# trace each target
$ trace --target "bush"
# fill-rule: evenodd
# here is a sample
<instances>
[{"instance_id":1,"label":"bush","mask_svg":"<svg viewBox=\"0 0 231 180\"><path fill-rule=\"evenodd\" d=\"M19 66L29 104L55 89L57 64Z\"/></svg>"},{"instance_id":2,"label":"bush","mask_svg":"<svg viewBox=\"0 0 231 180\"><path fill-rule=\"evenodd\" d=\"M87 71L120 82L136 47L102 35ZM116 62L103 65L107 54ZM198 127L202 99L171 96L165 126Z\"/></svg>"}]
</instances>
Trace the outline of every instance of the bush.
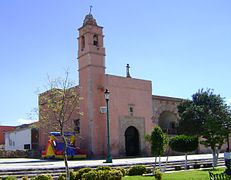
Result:
<instances>
[{"instance_id":1,"label":"bush","mask_svg":"<svg viewBox=\"0 0 231 180\"><path fill-rule=\"evenodd\" d=\"M75 180L76 178L76 172L70 171L70 180Z\"/></svg>"},{"instance_id":2,"label":"bush","mask_svg":"<svg viewBox=\"0 0 231 180\"><path fill-rule=\"evenodd\" d=\"M127 172L126 171L124 168L118 167L116 168L115 169L115 170L119 170L122 174L124 176L125 176Z\"/></svg>"},{"instance_id":3,"label":"bush","mask_svg":"<svg viewBox=\"0 0 231 180\"><path fill-rule=\"evenodd\" d=\"M145 173L146 173L146 169L145 166L141 165L134 165L136 166L132 166L128 171L128 175L130 176L137 175L141 175Z\"/></svg>"},{"instance_id":4,"label":"bush","mask_svg":"<svg viewBox=\"0 0 231 180\"><path fill-rule=\"evenodd\" d=\"M113 169L109 166L98 166L96 169L96 171L102 170L105 171L103 170L108 170L109 171Z\"/></svg>"},{"instance_id":5,"label":"bush","mask_svg":"<svg viewBox=\"0 0 231 180\"><path fill-rule=\"evenodd\" d=\"M34 178L31 179L35 180L53 180L52 176L50 175L39 175Z\"/></svg>"},{"instance_id":6,"label":"bush","mask_svg":"<svg viewBox=\"0 0 231 180\"><path fill-rule=\"evenodd\" d=\"M26 176L22 177L22 180L28 180L30 179Z\"/></svg>"},{"instance_id":7,"label":"bush","mask_svg":"<svg viewBox=\"0 0 231 180\"><path fill-rule=\"evenodd\" d=\"M72 171L70 171L70 180L75 180L76 178L76 173ZM66 175L67 174L63 173L59 175L58 180L66 180Z\"/></svg>"},{"instance_id":8,"label":"bush","mask_svg":"<svg viewBox=\"0 0 231 180\"><path fill-rule=\"evenodd\" d=\"M110 171L108 170L98 170L97 173L98 179L101 180L108 180L108 179L110 175Z\"/></svg>"},{"instance_id":9,"label":"bush","mask_svg":"<svg viewBox=\"0 0 231 180\"><path fill-rule=\"evenodd\" d=\"M163 175L159 169L156 169L154 172L154 176L156 180L162 180L162 177Z\"/></svg>"},{"instance_id":10,"label":"bush","mask_svg":"<svg viewBox=\"0 0 231 180\"><path fill-rule=\"evenodd\" d=\"M58 180L66 180L66 174L60 174L58 178Z\"/></svg>"},{"instance_id":11,"label":"bush","mask_svg":"<svg viewBox=\"0 0 231 180\"><path fill-rule=\"evenodd\" d=\"M109 176L108 180L121 180L123 176L122 172L119 170L113 170L109 171Z\"/></svg>"},{"instance_id":12,"label":"bush","mask_svg":"<svg viewBox=\"0 0 231 180\"><path fill-rule=\"evenodd\" d=\"M193 151L197 149L198 147L198 137L183 135L177 135L177 136L172 137L169 143L170 146L172 150L179 152L181 152L185 153Z\"/></svg>"},{"instance_id":13,"label":"bush","mask_svg":"<svg viewBox=\"0 0 231 180\"><path fill-rule=\"evenodd\" d=\"M90 168L82 168L78 170L75 174L75 179L81 179L83 174L85 173L89 173L88 172L93 170Z\"/></svg>"},{"instance_id":14,"label":"bush","mask_svg":"<svg viewBox=\"0 0 231 180\"><path fill-rule=\"evenodd\" d=\"M82 177L84 180L98 180L99 179L98 176L98 172L94 170L92 170L88 172L83 174Z\"/></svg>"}]
</instances>

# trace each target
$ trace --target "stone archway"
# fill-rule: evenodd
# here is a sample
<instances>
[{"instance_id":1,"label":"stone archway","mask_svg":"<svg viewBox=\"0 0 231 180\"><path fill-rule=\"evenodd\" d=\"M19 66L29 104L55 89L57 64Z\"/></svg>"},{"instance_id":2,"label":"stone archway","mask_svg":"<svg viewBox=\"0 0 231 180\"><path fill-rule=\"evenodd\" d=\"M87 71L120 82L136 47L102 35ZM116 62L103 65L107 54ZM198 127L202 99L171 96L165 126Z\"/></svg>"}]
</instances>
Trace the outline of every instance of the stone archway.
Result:
<instances>
[{"instance_id":1,"label":"stone archway","mask_svg":"<svg viewBox=\"0 0 231 180\"><path fill-rule=\"evenodd\" d=\"M140 149L139 134L138 130L133 126L131 126L127 128L125 132L125 144L126 156L135 156L140 155Z\"/></svg>"},{"instance_id":2,"label":"stone archway","mask_svg":"<svg viewBox=\"0 0 231 180\"><path fill-rule=\"evenodd\" d=\"M172 113L174 112L167 111L163 111L160 115L159 117L159 121L158 123L159 125L165 133L174 134L176 133L177 118L176 114Z\"/></svg>"}]
</instances>

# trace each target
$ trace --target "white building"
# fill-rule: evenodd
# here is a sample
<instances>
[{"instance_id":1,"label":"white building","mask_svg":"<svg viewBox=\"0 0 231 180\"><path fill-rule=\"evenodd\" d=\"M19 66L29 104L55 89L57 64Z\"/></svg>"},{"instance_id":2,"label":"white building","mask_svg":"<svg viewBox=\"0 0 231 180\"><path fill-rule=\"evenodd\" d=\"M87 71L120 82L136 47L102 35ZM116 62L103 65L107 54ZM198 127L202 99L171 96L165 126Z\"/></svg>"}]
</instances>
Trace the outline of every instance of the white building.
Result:
<instances>
[{"instance_id":1,"label":"white building","mask_svg":"<svg viewBox=\"0 0 231 180\"><path fill-rule=\"evenodd\" d=\"M13 150L11 151L20 150L28 150L37 149L38 145L38 133L37 129L34 128L29 125L24 125L17 127L14 131L10 131L5 133L5 150Z\"/></svg>"}]
</instances>

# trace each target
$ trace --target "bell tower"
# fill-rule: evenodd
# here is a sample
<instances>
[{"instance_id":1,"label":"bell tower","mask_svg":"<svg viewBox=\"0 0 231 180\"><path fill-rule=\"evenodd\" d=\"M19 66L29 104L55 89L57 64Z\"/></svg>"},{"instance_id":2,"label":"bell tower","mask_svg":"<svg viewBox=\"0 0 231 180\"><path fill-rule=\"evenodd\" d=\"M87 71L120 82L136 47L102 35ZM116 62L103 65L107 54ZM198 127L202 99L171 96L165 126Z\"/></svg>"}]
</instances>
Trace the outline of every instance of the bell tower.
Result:
<instances>
[{"instance_id":1,"label":"bell tower","mask_svg":"<svg viewBox=\"0 0 231 180\"><path fill-rule=\"evenodd\" d=\"M82 139L80 143L80 146L88 151L88 155L96 156L101 156L105 154L105 131L106 125L105 114L100 114L100 107L105 105L104 95L105 75L105 49L103 43L103 27L98 26L96 21L90 11L85 17L82 27L79 28L78 47L78 54L79 76L80 96L82 99L80 102L80 112L84 114L81 116L80 125L80 135Z\"/></svg>"}]
</instances>

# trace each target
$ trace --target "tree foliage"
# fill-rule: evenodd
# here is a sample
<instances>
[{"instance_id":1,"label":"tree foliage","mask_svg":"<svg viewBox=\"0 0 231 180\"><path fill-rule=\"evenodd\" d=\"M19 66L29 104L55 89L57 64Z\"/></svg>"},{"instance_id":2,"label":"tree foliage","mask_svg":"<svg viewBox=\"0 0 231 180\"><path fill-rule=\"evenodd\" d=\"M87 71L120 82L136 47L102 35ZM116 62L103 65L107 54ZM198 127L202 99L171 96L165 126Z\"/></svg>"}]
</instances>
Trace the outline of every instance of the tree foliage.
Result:
<instances>
[{"instance_id":1,"label":"tree foliage","mask_svg":"<svg viewBox=\"0 0 231 180\"><path fill-rule=\"evenodd\" d=\"M195 151L198 147L198 137L183 135L178 135L170 139L169 146L170 146L172 150L179 152L187 153L188 152Z\"/></svg>"},{"instance_id":2,"label":"tree foliage","mask_svg":"<svg viewBox=\"0 0 231 180\"><path fill-rule=\"evenodd\" d=\"M172 150L179 152L181 152L185 153L185 169L187 169L187 153L195 150L198 148L198 137L192 136L182 135L178 135L172 138L171 139L169 143L169 147L170 146Z\"/></svg>"},{"instance_id":3,"label":"tree foliage","mask_svg":"<svg viewBox=\"0 0 231 180\"><path fill-rule=\"evenodd\" d=\"M186 134L191 135L195 135L202 136L204 139L202 143L208 146L215 150L215 147L219 147L223 144L226 139L227 135L230 131L231 124L230 115L230 111L229 107L225 104L224 99L219 96L221 95L215 95L210 89L206 91L200 90L192 96L192 101L187 100L183 102L178 106L178 110L180 118L179 125L179 131Z\"/></svg>"},{"instance_id":4,"label":"tree foliage","mask_svg":"<svg viewBox=\"0 0 231 180\"><path fill-rule=\"evenodd\" d=\"M159 168L160 166L160 162L161 164L160 157L161 156L162 156L168 144L168 139L167 135L163 133L162 129L158 126L155 126L150 136L149 134L145 136L145 140L149 142L151 145L151 151L152 155L155 157L155 161L154 170L155 168L158 155L159 157Z\"/></svg>"},{"instance_id":5,"label":"tree foliage","mask_svg":"<svg viewBox=\"0 0 231 180\"><path fill-rule=\"evenodd\" d=\"M152 132L151 135L150 139L151 143L151 152L153 156L159 156L163 155L164 152L168 143L168 139L166 135L164 134L162 130L159 126L155 126L155 127Z\"/></svg>"},{"instance_id":6,"label":"tree foliage","mask_svg":"<svg viewBox=\"0 0 231 180\"><path fill-rule=\"evenodd\" d=\"M192 100L187 100L181 103L178 107L179 117L180 117L179 124L179 129L178 127L179 132L189 135L195 135L203 137L201 143L208 147L211 147L213 154L219 151L226 140L229 133L231 129L231 116L230 107L225 103L224 99L219 95L214 94L211 89L205 90L201 89L196 93L192 95Z\"/></svg>"},{"instance_id":7,"label":"tree foliage","mask_svg":"<svg viewBox=\"0 0 231 180\"><path fill-rule=\"evenodd\" d=\"M59 78L52 80L48 77L47 91L39 95L39 120L40 127L47 137L50 131L59 131L61 135L62 139L64 143L64 160L66 168L67 178L68 180L70 176L68 165L67 158L67 138L64 134L64 132L69 131L74 131L73 124L74 124L73 120L79 116L79 102L80 98L79 97L78 88L74 84L69 78L69 74L67 70L65 78Z\"/></svg>"}]
</instances>

